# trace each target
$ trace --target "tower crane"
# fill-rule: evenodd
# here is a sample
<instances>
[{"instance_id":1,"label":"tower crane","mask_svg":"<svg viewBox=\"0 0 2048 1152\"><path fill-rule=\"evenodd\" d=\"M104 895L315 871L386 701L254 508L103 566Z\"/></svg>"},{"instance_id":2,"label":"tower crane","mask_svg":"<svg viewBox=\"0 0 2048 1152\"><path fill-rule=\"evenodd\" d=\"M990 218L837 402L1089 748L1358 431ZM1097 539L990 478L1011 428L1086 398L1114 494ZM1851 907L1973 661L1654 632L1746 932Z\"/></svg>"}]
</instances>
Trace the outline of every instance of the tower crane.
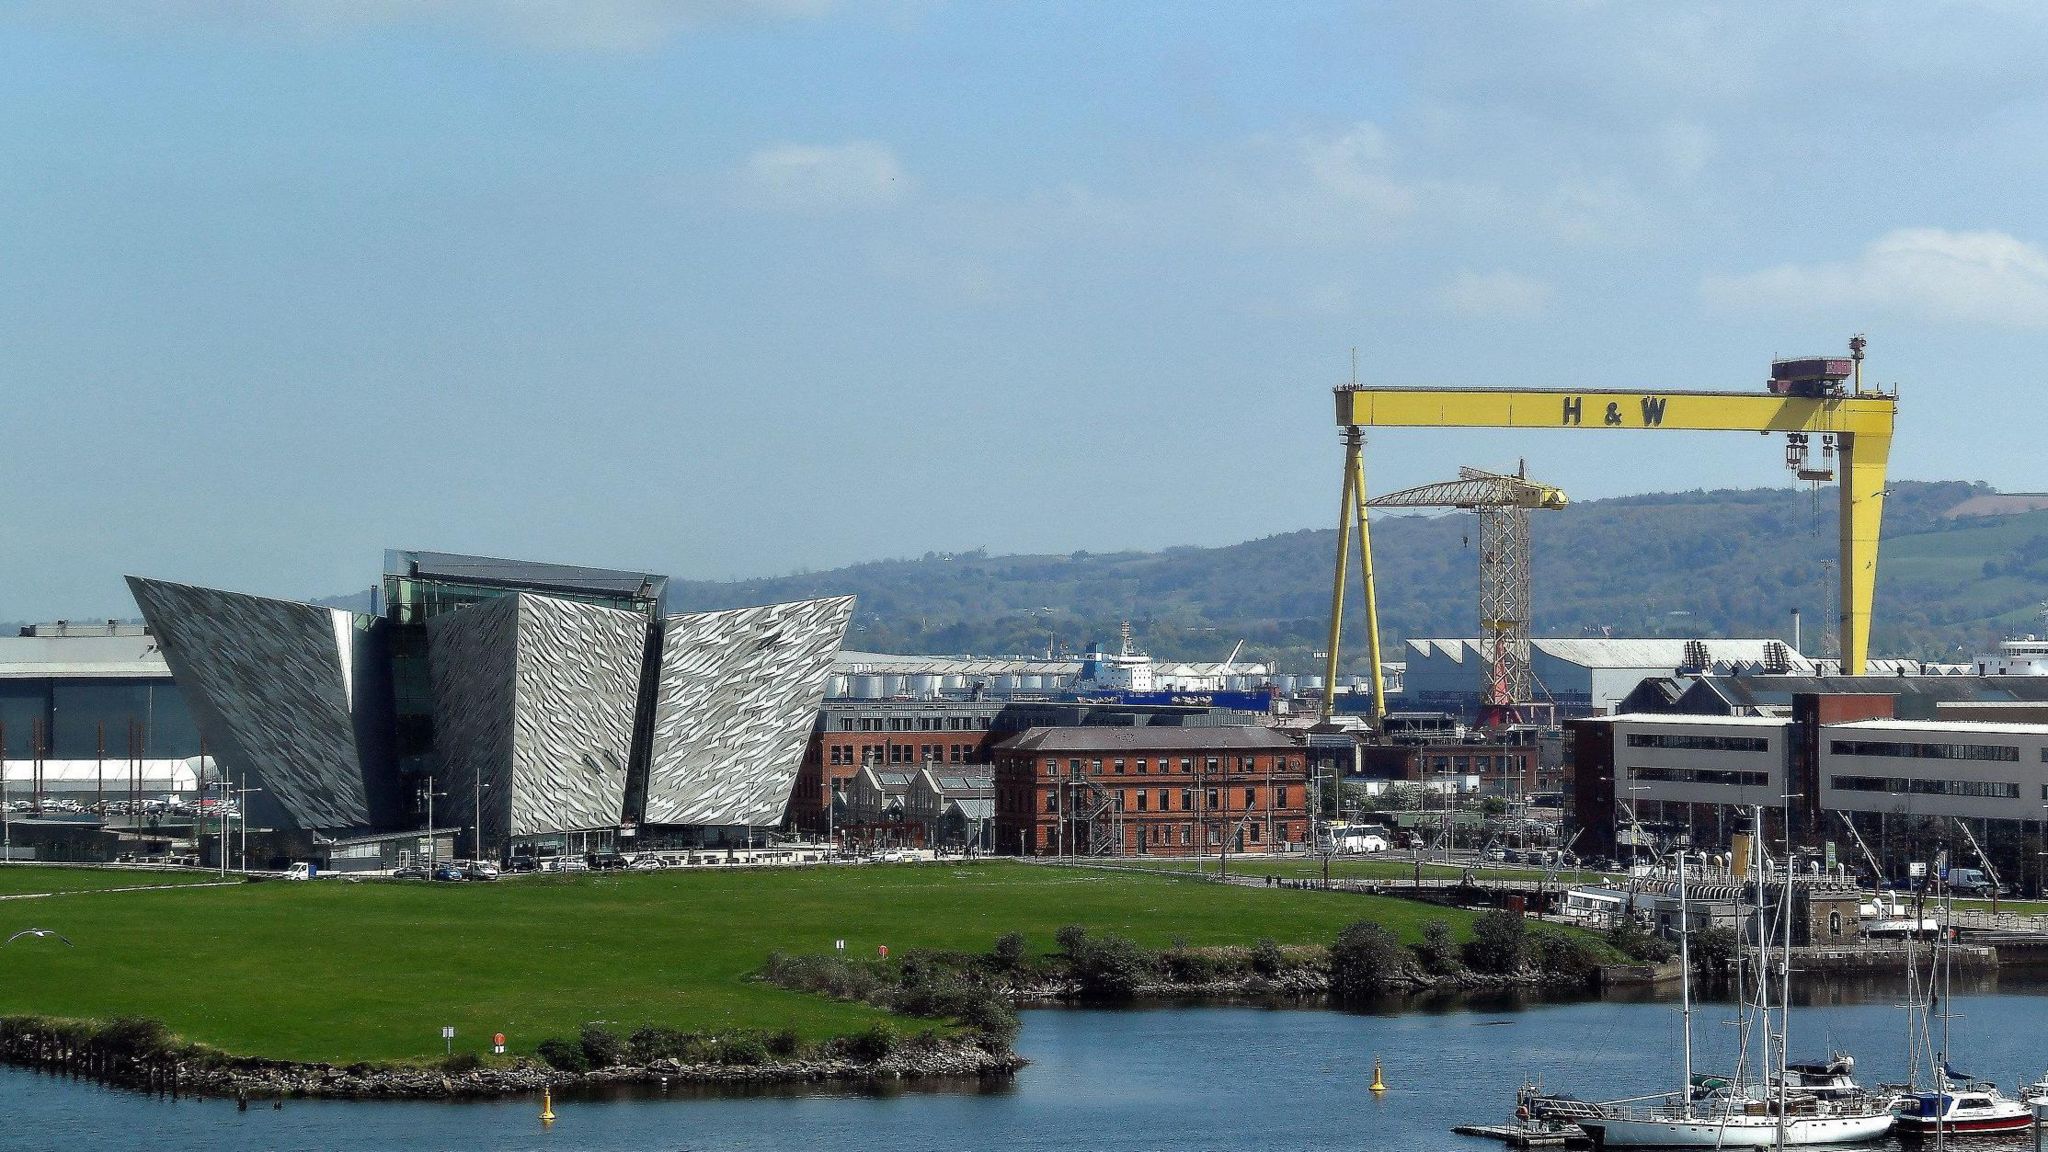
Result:
<instances>
[{"instance_id":1,"label":"tower crane","mask_svg":"<svg viewBox=\"0 0 2048 1152\"><path fill-rule=\"evenodd\" d=\"M1371 565L1363 450L1365 427L1558 429L1594 435L1624 431L1737 431L1788 436L1787 460L1806 479L1839 478L1839 612L1842 674L1862 675L1868 650L1888 458L1897 416L1898 394L1863 386L1861 370L1866 344L1860 335L1850 341L1850 355L1777 360L1763 390L1677 392L1648 389L1486 389L1350 386L1334 389L1335 413L1346 445L1329 637L1326 651L1324 717L1334 710L1347 572L1354 533L1362 561L1375 720L1385 716L1384 684ZM1809 460L1809 437L1820 436L1823 454L1818 468Z\"/></svg>"},{"instance_id":2,"label":"tower crane","mask_svg":"<svg viewBox=\"0 0 2048 1152\"><path fill-rule=\"evenodd\" d=\"M1525 465L1512 476L1461 466L1458 480L1420 486L1365 500L1369 508L1447 508L1477 512L1480 532L1479 613L1487 644L1488 678L1481 725L1491 727L1507 722L1515 705L1532 699L1530 640L1531 564L1530 511L1563 509L1569 501L1563 489L1527 480Z\"/></svg>"}]
</instances>

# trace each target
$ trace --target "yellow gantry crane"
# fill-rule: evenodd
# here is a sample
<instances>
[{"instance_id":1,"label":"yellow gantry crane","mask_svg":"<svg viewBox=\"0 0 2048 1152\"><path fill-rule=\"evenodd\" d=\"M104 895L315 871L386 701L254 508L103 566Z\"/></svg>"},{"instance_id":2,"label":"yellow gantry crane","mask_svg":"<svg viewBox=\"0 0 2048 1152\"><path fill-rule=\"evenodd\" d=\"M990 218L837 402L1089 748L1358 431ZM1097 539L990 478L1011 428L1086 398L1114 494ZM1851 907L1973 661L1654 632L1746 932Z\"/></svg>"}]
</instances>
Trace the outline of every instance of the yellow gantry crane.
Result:
<instances>
[{"instance_id":1,"label":"yellow gantry crane","mask_svg":"<svg viewBox=\"0 0 2048 1152\"><path fill-rule=\"evenodd\" d=\"M1886 473L1897 410L1897 394L1863 389L1860 373L1865 341L1859 336L1850 340L1850 356L1775 361L1766 389L1758 392L1690 392L1342 387L1334 391L1337 423L1344 433L1345 457L1322 715L1334 709L1349 555L1355 526L1365 593L1375 721L1386 715L1380 635L1367 513L1362 430L1367 427L1560 429L1600 433L1628 431L1733 431L1786 434L1803 467L1808 437L1819 436L1840 462L1840 630L1843 674L1862 675L1867 657ZM1827 475L1801 470L1802 478L1821 479Z\"/></svg>"},{"instance_id":2,"label":"yellow gantry crane","mask_svg":"<svg viewBox=\"0 0 2048 1152\"><path fill-rule=\"evenodd\" d=\"M1525 467L1512 476L1461 466L1458 480L1420 486L1372 498L1365 502L1369 508L1445 508L1477 512L1480 530L1479 612L1487 643L1488 681L1481 723L1489 728L1505 722L1516 705L1531 700L1533 684L1530 655L1531 548L1529 512L1534 511L1564 508L1569 501L1563 489L1527 480Z\"/></svg>"}]
</instances>

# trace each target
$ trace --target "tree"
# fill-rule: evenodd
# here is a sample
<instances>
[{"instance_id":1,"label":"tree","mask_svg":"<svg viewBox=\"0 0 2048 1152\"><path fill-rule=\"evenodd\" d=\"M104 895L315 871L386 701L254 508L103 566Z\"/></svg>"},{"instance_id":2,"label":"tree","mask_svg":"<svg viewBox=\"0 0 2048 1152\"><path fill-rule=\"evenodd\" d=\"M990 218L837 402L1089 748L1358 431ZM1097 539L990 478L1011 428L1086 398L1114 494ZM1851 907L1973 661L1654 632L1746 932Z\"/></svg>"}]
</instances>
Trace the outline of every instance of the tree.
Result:
<instances>
[{"instance_id":1,"label":"tree","mask_svg":"<svg viewBox=\"0 0 2048 1152\"><path fill-rule=\"evenodd\" d=\"M1444 975L1456 972L1462 966L1459 956L1459 948L1450 925L1445 921L1439 919L1429 921L1424 927L1422 941L1414 947L1425 970L1436 975Z\"/></svg>"},{"instance_id":2,"label":"tree","mask_svg":"<svg viewBox=\"0 0 2048 1152\"><path fill-rule=\"evenodd\" d=\"M1341 1000L1357 1000L1379 995L1396 986L1400 979L1404 965L1403 951L1393 934L1380 924L1370 921L1357 921L1341 930L1330 952L1331 982L1332 992Z\"/></svg>"},{"instance_id":3,"label":"tree","mask_svg":"<svg viewBox=\"0 0 2048 1152\"><path fill-rule=\"evenodd\" d=\"M1475 971L1499 975L1513 974L1522 967L1527 957L1527 938L1523 918L1515 913L1503 910L1493 910L1483 914L1475 921L1472 938L1464 947L1466 963Z\"/></svg>"}]
</instances>

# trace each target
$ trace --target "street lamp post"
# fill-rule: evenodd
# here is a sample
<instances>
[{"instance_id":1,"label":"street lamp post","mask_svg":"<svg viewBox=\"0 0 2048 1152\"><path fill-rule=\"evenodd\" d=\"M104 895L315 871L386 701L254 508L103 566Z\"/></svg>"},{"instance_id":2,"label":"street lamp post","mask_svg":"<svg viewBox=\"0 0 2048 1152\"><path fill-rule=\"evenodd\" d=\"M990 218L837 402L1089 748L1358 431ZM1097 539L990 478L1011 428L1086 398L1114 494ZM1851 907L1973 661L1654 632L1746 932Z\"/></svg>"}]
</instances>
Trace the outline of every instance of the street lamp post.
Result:
<instances>
[{"instance_id":1,"label":"street lamp post","mask_svg":"<svg viewBox=\"0 0 2048 1152\"><path fill-rule=\"evenodd\" d=\"M240 851L242 872L247 874L247 846L248 822L246 797L251 794L258 793L264 789L247 786L245 774L241 786L237 791L237 814L241 827Z\"/></svg>"},{"instance_id":2,"label":"street lamp post","mask_svg":"<svg viewBox=\"0 0 2048 1152\"><path fill-rule=\"evenodd\" d=\"M427 869L429 881L433 878L433 873L437 858L437 840L434 819L434 800L439 796L446 796L435 791L434 786L434 776L427 776L423 794L427 805L427 820L428 862Z\"/></svg>"},{"instance_id":3,"label":"street lamp post","mask_svg":"<svg viewBox=\"0 0 2048 1152\"><path fill-rule=\"evenodd\" d=\"M492 786L482 783L480 771L474 780L474 801L475 835L474 856L479 861L486 860L486 855L482 831L482 816L481 797L483 792Z\"/></svg>"}]
</instances>

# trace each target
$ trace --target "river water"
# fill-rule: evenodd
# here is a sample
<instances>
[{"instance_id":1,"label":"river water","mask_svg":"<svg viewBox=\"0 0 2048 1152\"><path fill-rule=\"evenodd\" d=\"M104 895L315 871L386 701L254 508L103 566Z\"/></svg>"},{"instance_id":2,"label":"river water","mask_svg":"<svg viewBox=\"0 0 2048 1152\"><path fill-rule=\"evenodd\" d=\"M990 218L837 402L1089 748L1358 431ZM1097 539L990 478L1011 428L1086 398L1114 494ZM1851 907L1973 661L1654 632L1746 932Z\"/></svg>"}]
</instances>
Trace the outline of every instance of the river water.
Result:
<instances>
[{"instance_id":1,"label":"river water","mask_svg":"<svg viewBox=\"0 0 2048 1152\"><path fill-rule=\"evenodd\" d=\"M1679 1014L1670 1000L1549 1002L1498 999L1403 1005L1377 1014L1237 1006L1027 1011L1017 1048L1033 1062L1011 1084L878 1094L802 1091L740 1096L653 1092L556 1100L557 1122L543 1129L533 1100L462 1103L254 1103L243 1113L230 1101L168 1101L15 1070L0 1070L0 1149L136 1149L169 1152L453 1150L641 1150L857 1152L939 1150L1311 1152L1355 1149L1436 1152L1500 1147L1449 1133L1452 1124L1504 1121L1516 1087L1529 1080L1584 1096L1619 1096L1663 1090L1677 1081ZM2048 1065L2048 985L2007 979L1955 996L1955 1065L2006 1085L2038 1079ZM1795 1053L1854 1052L1866 1085L1902 1075L1905 1026L1895 987L1859 984L1811 987L1793 1023ZM1708 1003L1695 1016L1701 1070L1727 1067L1729 1006ZM1367 1091L1375 1055L1382 1060L1390 1092L1378 1097ZM1971 1145L1986 1150L2027 1148L2022 1139Z\"/></svg>"}]
</instances>

